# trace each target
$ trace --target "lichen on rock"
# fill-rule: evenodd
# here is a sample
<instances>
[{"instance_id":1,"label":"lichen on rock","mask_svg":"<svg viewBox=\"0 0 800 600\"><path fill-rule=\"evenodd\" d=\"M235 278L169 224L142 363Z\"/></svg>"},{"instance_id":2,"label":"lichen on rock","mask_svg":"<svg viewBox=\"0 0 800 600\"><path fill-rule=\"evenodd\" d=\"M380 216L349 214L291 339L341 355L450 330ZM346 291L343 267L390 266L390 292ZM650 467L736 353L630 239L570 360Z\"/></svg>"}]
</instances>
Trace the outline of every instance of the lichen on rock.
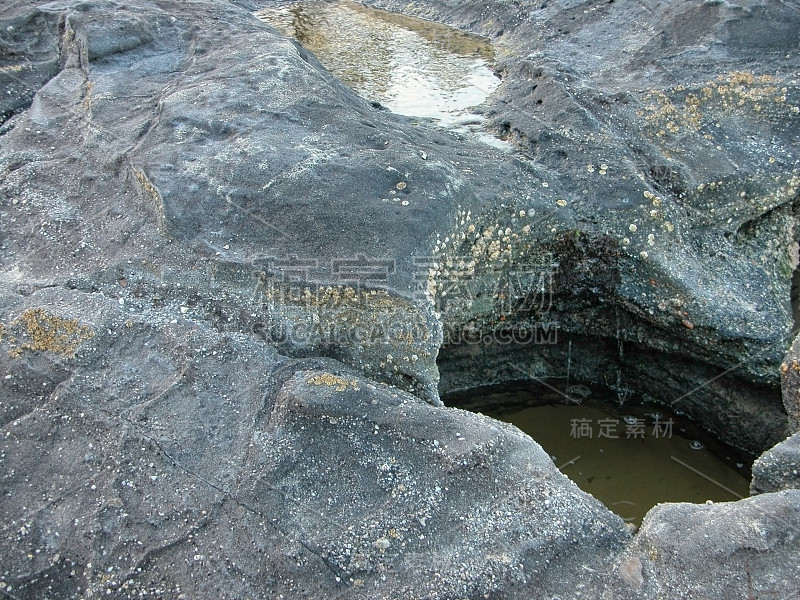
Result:
<instances>
[{"instance_id":1,"label":"lichen on rock","mask_svg":"<svg viewBox=\"0 0 800 600\"><path fill-rule=\"evenodd\" d=\"M49 352L65 358L73 357L81 344L94 336L94 332L89 325L80 323L78 319L67 319L37 307L25 311L7 327L3 326L2 333L9 331L17 333L9 340L9 355L18 359L25 351L42 352Z\"/></svg>"}]
</instances>

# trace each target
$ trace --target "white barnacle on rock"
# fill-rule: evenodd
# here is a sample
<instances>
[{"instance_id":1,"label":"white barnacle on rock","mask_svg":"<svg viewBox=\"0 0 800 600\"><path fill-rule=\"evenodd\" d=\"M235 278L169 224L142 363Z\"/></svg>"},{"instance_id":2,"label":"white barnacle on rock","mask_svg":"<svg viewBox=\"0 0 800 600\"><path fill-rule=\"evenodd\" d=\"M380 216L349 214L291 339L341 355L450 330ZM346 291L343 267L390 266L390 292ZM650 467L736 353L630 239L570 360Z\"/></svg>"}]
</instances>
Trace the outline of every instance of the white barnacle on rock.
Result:
<instances>
[{"instance_id":1,"label":"white barnacle on rock","mask_svg":"<svg viewBox=\"0 0 800 600\"><path fill-rule=\"evenodd\" d=\"M385 537L381 537L374 542L374 547L382 551L386 550L392 545L389 539Z\"/></svg>"},{"instance_id":2,"label":"white barnacle on rock","mask_svg":"<svg viewBox=\"0 0 800 600\"><path fill-rule=\"evenodd\" d=\"M489 245L488 249L489 259L491 260L495 260L499 257L500 253L500 242L497 240L493 240Z\"/></svg>"}]
</instances>

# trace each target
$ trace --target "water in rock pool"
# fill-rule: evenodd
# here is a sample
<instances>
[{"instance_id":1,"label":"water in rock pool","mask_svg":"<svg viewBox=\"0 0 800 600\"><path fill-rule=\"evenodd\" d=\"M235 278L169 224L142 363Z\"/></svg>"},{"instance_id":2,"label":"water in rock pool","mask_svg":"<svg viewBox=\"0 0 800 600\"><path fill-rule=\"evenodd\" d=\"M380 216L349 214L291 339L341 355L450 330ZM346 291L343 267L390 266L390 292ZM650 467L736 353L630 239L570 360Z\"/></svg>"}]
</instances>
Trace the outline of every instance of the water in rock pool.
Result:
<instances>
[{"instance_id":1,"label":"water in rock pool","mask_svg":"<svg viewBox=\"0 0 800 600\"><path fill-rule=\"evenodd\" d=\"M456 131L469 131L490 145L506 150L511 147L501 140L487 134L479 127L483 118L469 109L483 102L501 83L489 67L493 58L493 47L482 38L440 24L367 7L347 0L334 2L302 2L260 11L255 15L285 35L293 37L316 55L326 68L364 98L378 102L398 114L433 119L439 126Z\"/></svg>"},{"instance_id":2,"label":"water in rock pool","mask_svg":"<svg viewBox=\"0 0 800 600\"><path fill-rule=\"evenodd\" d=\"M535 439L551 457L558 468L581 488L601 501L625 520L638 526L648 510L660 502L690 502L695 503L733 501L747 496L749 488L748 461L694 427L690 422L655 405L618 408L611 400L593 396L579 403L564 403L561 395L516 390L514 391L477 393L466 399L445 400L448 404L473 409L515 425Z\"/></svg>"}]
</instances>

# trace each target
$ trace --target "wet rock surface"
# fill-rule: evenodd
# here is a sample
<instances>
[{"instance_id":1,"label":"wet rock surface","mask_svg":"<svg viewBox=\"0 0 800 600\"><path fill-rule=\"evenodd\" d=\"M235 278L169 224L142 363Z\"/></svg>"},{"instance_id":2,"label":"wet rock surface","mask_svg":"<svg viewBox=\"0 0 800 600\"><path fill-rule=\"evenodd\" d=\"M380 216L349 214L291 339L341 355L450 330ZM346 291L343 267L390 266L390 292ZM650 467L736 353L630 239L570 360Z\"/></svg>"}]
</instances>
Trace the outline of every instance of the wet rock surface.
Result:
<instances>
[{"instance_id":1,"label":"wet rock surface","mask_svg":"<svg viewBox=\"0 0 800 600\"><path fill-rule=\"evenodd\" d=\"M342 597L405 598L655 597L672 589L730 591L797 589L797 492L789 490L723 506L663 506L653 511L633 543L622 521L565 479L533 440L488 418L438 406L438 356L468 356L488 380L504 378L491 342L498 326L559 322L558 343L528 345L520 351L547 369L564 365L566 331L617 351L610 362L586 359L579 380L637 387L616 377L624 357L641 356L639 374L664 357L700 365L672 387L685 393L712 374L719 389L694 407L698 420L721 418L729 441L766 447L786 436L776 387L789 327L789 266L797 186L797 86L789 67L796 62L797 17L791 6L682 3L641 18L637 8L562 2L551 6L417 3L416 11L498 37L506 49L504 88L486 114L522 151L515 159L467 138L420 126L361 99L324 71L314 57L252 16L265 3L135 2L7 2L0 10L0 208L1 592L15 598L151 597L258 598ZM657 399L669 375L666 368L638 390ZM548 303L523 305L544 271ZM629 48L608 40L633 22L653 25L624 29ZM598 48L599 59L574 40L579 33ZM730 576L723 554L744 569ZM482 344L453 344L467 332Z\"/></svg>"}]
</instances>

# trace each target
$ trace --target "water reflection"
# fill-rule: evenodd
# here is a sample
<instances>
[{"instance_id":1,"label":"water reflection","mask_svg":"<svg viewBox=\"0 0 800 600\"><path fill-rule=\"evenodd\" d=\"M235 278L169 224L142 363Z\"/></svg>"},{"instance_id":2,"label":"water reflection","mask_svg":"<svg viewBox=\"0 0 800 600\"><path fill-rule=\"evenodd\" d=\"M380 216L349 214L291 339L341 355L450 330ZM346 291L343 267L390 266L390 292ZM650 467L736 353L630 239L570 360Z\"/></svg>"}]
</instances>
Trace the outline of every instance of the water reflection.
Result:
<instances>
[{"instance_id":1,"label":"water reflection","mask_svg":"<svg viewBox=\"0 0 800 600\"><path fill-rule=\"evenodd\" d=\"M363 6L346 0L336 2L304 2L258 12L257 16L286 35L293 37L314 53L331 72L363 97L380 103L396 113L436 120L438 124L449 129L468 128L480 123L481 117L471 113L470 108L482 103L501 83L489 67L493 57L493 47L484 39L440 24Z\"/></svg>"}]
</instances>

